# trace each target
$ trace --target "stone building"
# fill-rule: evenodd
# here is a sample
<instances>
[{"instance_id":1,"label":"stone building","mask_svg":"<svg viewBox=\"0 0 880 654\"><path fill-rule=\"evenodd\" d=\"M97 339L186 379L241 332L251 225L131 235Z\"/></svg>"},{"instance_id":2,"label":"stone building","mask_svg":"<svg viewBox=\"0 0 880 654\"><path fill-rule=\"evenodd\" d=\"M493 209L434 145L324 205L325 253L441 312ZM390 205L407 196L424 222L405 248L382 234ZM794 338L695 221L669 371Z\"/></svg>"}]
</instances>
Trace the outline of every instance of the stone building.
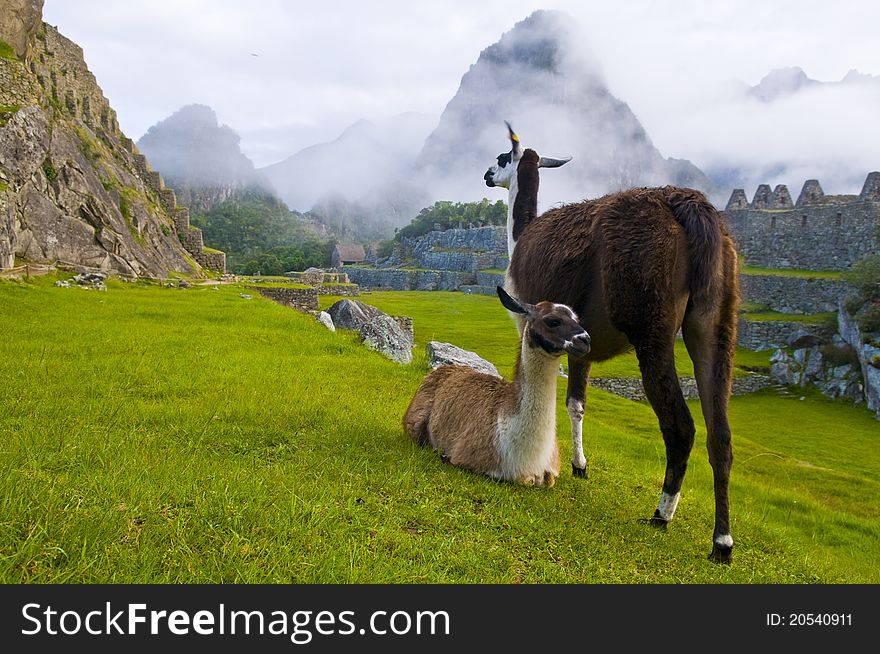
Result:
<instances>
[{"instance_id":1,"label":"stone building","mask_svg":"<svg viewBox=\"0 0 880 654\"><path fill-rule=\"evenodd\" d=\"M767 184L760 185L750 203L742 188L733 191L724 212L729 230L747 264L762 267L845 271L868 253L880 251L880 172L870 172L859 195L825 195L817 179L806 181L795 203L785 185L778 185L772 191Z\"/></svg>"},{"instance_id":2,"label":"stone building","mask_svg":"<svg viewBox=\"0 0 880 654\"><path fill-rule=\"evenodd\" d=\"M336 268L345 265L355 264L364 262L366 258L366 254L363 246L359 244L337 244L334 249L331 255L331 267Z\"/></svg>"}]
</instances>

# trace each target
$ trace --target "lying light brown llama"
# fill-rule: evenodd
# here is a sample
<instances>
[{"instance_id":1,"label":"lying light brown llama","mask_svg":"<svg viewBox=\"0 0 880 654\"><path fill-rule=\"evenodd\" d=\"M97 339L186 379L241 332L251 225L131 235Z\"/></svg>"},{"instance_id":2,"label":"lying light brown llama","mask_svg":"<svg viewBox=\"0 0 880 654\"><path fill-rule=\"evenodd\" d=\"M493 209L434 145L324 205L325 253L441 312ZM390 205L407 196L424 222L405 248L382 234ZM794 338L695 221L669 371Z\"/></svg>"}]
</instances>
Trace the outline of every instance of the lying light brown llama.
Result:
<instances>
[{"instance_id":1,"label":"lying light brown llama","mask_svg":"<svg viewBox=\"0 0 880 654\"><path fill-rule=\"evenodd\" d=\"M579 323L576 314L566 305L543 302L533 305L518 301L498 286L497 291L502 304L510 311L522 315L525 322L513 382L508 381L461 366L441 366L427 376L415 394L403 418L404 429L413 440L439 451L444 461L481 474L526 485L553 486L559 473L559 451L555 433L556 415L556 384L559 358L566 353L576 359L590 352L590 337Z\"/></svg>"}]
</instances>

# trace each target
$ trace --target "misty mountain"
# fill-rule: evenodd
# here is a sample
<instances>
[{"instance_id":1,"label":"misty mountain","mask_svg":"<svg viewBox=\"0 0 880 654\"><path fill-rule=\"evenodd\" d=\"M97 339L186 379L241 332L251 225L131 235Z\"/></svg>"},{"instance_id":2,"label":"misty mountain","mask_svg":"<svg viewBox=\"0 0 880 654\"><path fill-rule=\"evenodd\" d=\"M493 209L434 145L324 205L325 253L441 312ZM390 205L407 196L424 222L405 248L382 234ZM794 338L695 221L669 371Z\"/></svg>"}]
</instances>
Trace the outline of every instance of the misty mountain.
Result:
<instances>
[{"instance_id":1,"label":"misty mountain","mask_svg":"<svg viewBox=\"0 0 880 654\"><path fill-rule=\"evenodd\" d=\"M286 203L292 208L305 211L330 198L336 200L340 197L367 206L377 201L377 191L389 185L396 186L396 182L405 176L427 135L436 124L436 117L413 113L406 113L385 120L373 121L361 120L348 127L336 140L308 147L280 162L261 169Z\"/></svg>"},{"instance_id":2,"label":"misty mountain","mask_svg":"<svg viewBox=\"0 0 880 654\"><path fill-rule=\"evenodd\" d=\"M839 82L822 82L808 77L802 68L796 66L773 70L769 73L756 85L746 89L746 93L750 96L765 102L769 102L810 89L826 88L832 88L839 85L846 86L852 86L864 84L874 84L880 87L880 77L860 73L856 70L851 70Z\"/></svg>"},{"instance_id":3,"label":"misty mountain","mask_svg":"<svg viewBox=\"0 0 880 654\"><path fill-rule=\"evenodd\" d=\"M583 32L571 17L557 11L536 11L483 51L462 78L458 91L446 107L436 130L428 138L418 158L425 177L434 181L430 190L434 198L477 199L487 194L494 198L499 192L485 189L481 176L499 153L510 148L503 120L510 120L525 145L544 155L557 157L574 156L565 167L542 174L539 200L542 209L561 201L576 201L627 187L682 184L714 192L713 183L690 161L667 159L657 149L629 106L610 93L597 59L584 44Z\"/></svg>"},{"instance_id":4,"label":"misty mountain","mask_svg":"<svg viewBox=\"0 0 880 654\"><path fill-rule=\"evenodd\" d=\"M216 113L208 105L192 104L183 107L170 116L151 127L137 143L137 147L148 158L155 169L161 172L167 186L174 189L179 203L197 213L207 211L221 202L246 195L261 194L273 195L272 187L265 176L255 170L253 163L241 152L239 135L228 126L219 124Z\"/></svg>"},{"instance_id":5,"label":"misty mountain","mask_svg":"<svg viewBox=\"0 0 880 654\"><path fill-rule=\"evenodd\" d=\"M818 81L797 66L771 71L755 86L743 85L682 114L679 119L689 125L699 151L689 152L717 185L725 190L726 196L733 187L744 188L750 197L759 184L787 184L791 188L799 188L807 178L819 179L826 191L833 193L858 193L867 173L880 165L880 132L875 128L876 116L880 110L880 76L865 75L851 69L840 81Z\"/></svg>"},{"instance_id":6,"label":"misty mountain","mask_svg":"<svg viewBox=\"0 0 880 654\"><path fill-rule=\"evenodd\" d=\"M808 77L800 67L789 67L773 70L761 80L759 84L748 88L746 92L757 99L768 102L785 95L791 94L820 83Z\"/></svg>"}]
</instances>

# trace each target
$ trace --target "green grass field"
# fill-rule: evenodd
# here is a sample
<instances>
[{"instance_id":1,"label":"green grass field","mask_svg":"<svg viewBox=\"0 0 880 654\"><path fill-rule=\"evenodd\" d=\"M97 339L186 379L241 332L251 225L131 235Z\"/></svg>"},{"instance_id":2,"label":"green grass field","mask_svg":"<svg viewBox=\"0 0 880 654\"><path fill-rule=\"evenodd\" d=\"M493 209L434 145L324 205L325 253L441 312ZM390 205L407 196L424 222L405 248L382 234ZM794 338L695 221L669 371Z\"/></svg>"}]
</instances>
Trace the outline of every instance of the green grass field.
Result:
<instances>
[{"instance_id":1,"label":"green grass field","mask_svg":"<svg viewBox=\"0 0 880 654\"><path fill-rule=\"evenodd\" d=\"M732 400L735 458L731 489L735 559L729 568L708 562L713 512L711 477L700 430L676 519L665 532L638 523L655 508L665 461L662 440L651 408L595 390L588 391L584 434L590 479L580 481L564 471L553 490L526 489L443 466L436 454L411 444L402 433L400 418L427 369L421 350L411 366L399 366L360 346L351 332L330 333L312 319L260 297L241 299L242 287L171 289L110 281L107 292L56 288L44 277L28 283L0 282L0 581L7 583L263 582L742 583L877 583L880 500L880 428L867 411L807 393L785 398L771 391ZM514 326L493 299L450 294L426 293L363 297L389 310L396 301L413 316L419 342L435 336L478 351L508 372L513 359ZM559 437L564 461L570 455L562 382L559 386Z\"/></svg>"},{"instance_id":2,"label":"green grass field","mask_svg":"<svg viewBox=\"0 0 880 654\"><path fill-rule=\"evenodd\" d=\"M843 279L843 273L839 271L824 270L790 269L770 268L740 264L740 272L749 275L764 275L790 277L809 278L838 279Z\"/></svg>"}]
</instances>

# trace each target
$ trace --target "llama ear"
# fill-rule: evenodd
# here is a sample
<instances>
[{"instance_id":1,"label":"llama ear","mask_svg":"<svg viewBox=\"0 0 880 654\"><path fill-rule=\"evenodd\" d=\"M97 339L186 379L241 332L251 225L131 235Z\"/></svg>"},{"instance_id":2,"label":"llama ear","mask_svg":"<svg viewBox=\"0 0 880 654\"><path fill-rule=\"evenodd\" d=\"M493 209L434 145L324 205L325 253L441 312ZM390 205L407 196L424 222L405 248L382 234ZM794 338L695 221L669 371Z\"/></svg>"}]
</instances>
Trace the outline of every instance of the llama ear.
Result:
<instances>
[{"instance_id":1,"label":"llama ear","mask_svg":"<svg viewBox=\"0 0 880 654\"><path fill-rule=\"evenodd\" d=\"M529 309L529 305L522 303L508 294L501 286L497 286L496 288L500 301L505 308L512 312L528 315L530 313Z\"/></svg>"},{"instance_id":2,"label":"llama ear","mask_svg":"<svg viewBox=\"0 0 880 654\"><path fill-rule=\"evenodd\" d=\"M512 150L511 150L514 159L518 159L522 156L523 150L522 146L520 142L519 138L514 131L511 125L508 121L505 121L505 125L507 126L509 132L509 136L512 144Z\"/></svg>"},{"instance_id":3,"label":"llama ear","mask_svg":"<svg viewBox=\"0 0 880 654\"><path fill-rule=\"evenodd\" d=\"M559 167L571 161L572 157L562 158L563 159L548 157L540 157L538 167L541 168L552 168Z\"/></svg>"}]
</instances>

